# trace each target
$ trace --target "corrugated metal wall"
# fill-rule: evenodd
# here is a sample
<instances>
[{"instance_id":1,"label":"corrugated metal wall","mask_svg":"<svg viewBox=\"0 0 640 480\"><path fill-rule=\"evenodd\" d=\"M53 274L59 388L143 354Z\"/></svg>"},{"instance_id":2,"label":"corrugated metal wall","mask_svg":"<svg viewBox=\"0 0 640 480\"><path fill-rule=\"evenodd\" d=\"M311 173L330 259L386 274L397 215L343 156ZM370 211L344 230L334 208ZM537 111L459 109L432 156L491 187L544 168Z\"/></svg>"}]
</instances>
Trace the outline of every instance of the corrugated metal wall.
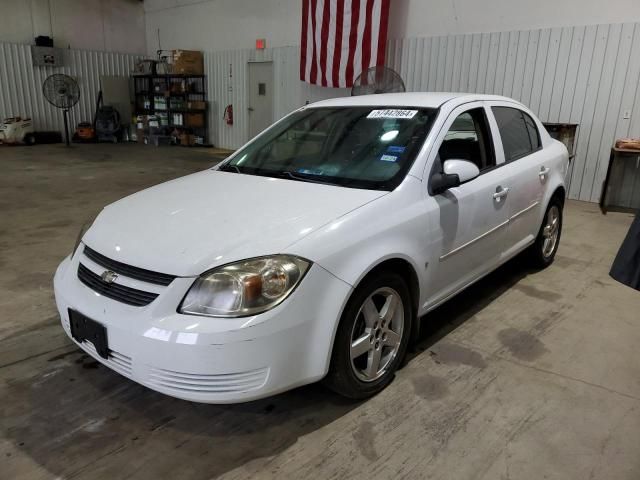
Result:
<instances>
[{"instance_id":1,"label":"corrugated metal wall","mask_svg":"<svg viewBox=\"0 0 640 480\"><path fill-rule=\"evenodd\" d=\"M543 121L576 123L580 125L570 179L569 197L589 201L598 201L606 170L609 150L616 137L640 136L640 24L615 24L534 30L403 39L389 42L387 63L403 75L408 91L463 91L504 95L517 99L530 107ZM273 60L276 87L274 121L306 102L348 94L348 90L319 88L298 81L299 47L287 47L258 52L251 50L207 53L206 58L210 98L215 103L211 110L212 140L219 146L236 148L244 143L248 136L246 93L248 61ZM222 111L228 103L233 103L236 123L233 127L223 124ZM230 64L233 77L229 78Z\"/></svg>"},{"instance_id":2,"label":"corrugated metal wall","mask_svg":"<svg viewBox=\"0 0 640 480\"><path fill-rule=\"evenodd\" d=\"M606 172L610 149L616 138L640 135L640 24L614 24L485 34L457 35L399 40L390 43L387 63L401 73L409 91L462 91L497 94L515 98L528 106L545 122L564 122L580 124L570 179L569 197L582 200L598 201Z\"/></svg>"},{"instance_id":3,"label":"corrugated metal wall","mask_svg":"<svg viewBox=\"0 0 640 480\"><path fill-rule=\"evenodd\" d=\"M82 120L92 121L99 88L99 79L101 75L114 75L129 76L136 62L143 57L136 55L78 50L65 50L65 66L60 68L42 67L34 67L32 63L30 45L0 43L0 116L32 116L36 129L64 131L62 111L50 105L44 98L42 91L42 83L51 73L63 73L74 77L78 82L81 93L79 103L70 112L71 129L75 128L75 124Z\"/></svg>"}]
</instances>

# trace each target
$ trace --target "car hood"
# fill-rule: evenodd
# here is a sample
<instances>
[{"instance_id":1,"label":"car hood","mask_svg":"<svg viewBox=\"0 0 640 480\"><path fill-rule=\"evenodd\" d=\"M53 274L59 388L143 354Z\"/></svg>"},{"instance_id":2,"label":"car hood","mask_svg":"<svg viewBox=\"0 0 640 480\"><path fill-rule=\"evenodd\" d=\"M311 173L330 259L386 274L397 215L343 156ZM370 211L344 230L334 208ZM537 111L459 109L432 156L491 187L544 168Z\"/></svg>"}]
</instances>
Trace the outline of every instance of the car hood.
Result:
<instances>
[{"instance_id":1,"label":"car hood","mask_svg":"<svg viewBox=\"0 0 640 480\"><path fill-rule=\"evenodd\" d=\"M385 194L386 192L348 188L282 179L208 170L168 182L139 192L107 206L99 215L83 238L83 242L105 256L130 265L179 276L195 276L215 266L246 258L284 252L285 248L333 220Z\"/></svg>"}]
</instances>

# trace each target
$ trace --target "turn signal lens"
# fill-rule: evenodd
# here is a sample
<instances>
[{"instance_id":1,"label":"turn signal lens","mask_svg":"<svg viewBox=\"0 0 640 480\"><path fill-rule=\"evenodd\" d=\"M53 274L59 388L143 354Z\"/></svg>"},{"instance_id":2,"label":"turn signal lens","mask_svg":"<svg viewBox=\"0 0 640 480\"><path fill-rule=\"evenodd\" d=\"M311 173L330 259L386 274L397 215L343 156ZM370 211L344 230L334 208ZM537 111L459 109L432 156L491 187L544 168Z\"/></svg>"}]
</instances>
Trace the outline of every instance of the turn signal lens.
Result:
<instances>
[{"instance_id":1,"label":"turn signal lens","mask_svg":"<svg viewBox=\"0 0 640 480\"><path fill-rule=\"evenodd\" d=\"M269 310L283 301L300 282L310 266L310 262L292 255L274 255L274 256L251 259L217 268L205 274L196 280L184 299L179 309L181 313L219 317L237 317L253 315Z\"/></svg>"},{"instance_id":2,"label":"turn signal lens","mask_svg":"<svg viewBox=\"0 0 640 480\"><path fill-rule=\"evenodd\" d=\"M288 285L288 275L282 267L278 266L271 266L264 271L261 276L262 291L262 295L267 298L272 299L278 298L285 293Z\"/></svg>"}]
</instances>

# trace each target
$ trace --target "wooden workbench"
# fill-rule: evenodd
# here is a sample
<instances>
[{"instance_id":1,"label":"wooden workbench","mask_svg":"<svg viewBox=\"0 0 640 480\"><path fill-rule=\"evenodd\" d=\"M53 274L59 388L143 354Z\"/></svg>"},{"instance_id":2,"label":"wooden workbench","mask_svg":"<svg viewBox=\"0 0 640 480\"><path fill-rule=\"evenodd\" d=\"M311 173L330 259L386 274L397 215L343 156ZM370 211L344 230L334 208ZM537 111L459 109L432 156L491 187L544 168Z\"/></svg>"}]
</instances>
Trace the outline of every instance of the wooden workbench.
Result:
<instances>
[{"instance_id":1,"label":"wooden workbench","mask_svg":"<svg viewBox=\"0 0 640 480\"><path fill-rule=\"evenodd\" d=\"M605 214L609 211L634 212L640 209L640 150L623 149L613 147L611 151L607 172L601 193L600 204L601 211Z\"/></svg>"}]
</instances>

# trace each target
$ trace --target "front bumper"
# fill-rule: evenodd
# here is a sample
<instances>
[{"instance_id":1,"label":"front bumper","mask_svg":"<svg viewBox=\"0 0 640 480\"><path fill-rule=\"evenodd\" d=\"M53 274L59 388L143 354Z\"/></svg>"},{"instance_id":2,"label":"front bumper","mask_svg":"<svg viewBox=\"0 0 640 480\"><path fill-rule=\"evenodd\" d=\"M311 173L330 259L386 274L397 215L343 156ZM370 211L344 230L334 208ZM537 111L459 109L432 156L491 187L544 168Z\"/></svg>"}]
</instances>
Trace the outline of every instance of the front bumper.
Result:
<instances>
[{"instance_id":1,"label":"front bumper","mask_svg":"<svg viewBox=\"0 0 640 480\"><path fill-rule=\"evenodd\" d=\"M54 279L55 298L64 330L70 336L68 309L75 310L106 326L110 353L109 360L100 357L90 342L76 343L91 356L121 374L154 390L186 400L209 403L234 403L257 399L321 379L327 372L336 327L351 287L317 265L313 265L294 293L274 309L256 316L231 319L203 317L176 313L176 309L194 278L176 278L169 287L160 287L159 296L146 307L130 306L102 296L80 282L77 277L78 262L94 270L100 269L85 258L79 249L73 256L65 259L57 269Z\"/></svg>"}]
</instances>

